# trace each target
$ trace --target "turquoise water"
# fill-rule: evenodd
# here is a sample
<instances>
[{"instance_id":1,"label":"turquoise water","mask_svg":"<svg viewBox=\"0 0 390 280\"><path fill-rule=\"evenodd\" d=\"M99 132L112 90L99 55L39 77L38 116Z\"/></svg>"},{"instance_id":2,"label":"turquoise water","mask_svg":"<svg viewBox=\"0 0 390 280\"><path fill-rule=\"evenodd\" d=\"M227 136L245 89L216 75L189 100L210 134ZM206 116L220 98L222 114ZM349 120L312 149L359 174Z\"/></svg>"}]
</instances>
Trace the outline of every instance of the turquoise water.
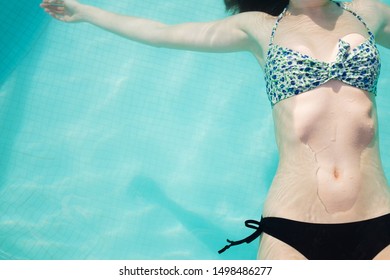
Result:
<instances>
[{"instance_id":1,"label":"turquoise water","mask_svg":"<svg viewBox=\"0 0 390 280\"><path fill-rule=\"evenodd\" d=\"M23 0L4 3L0 15L1 46L0 51L0 204L0 259L252 259L256 258L257 244L242 245L218 256L217 251L224 246L226 238L239 239L250 233L242 224L246 218L258 219L278 161L270 107L266 96L261 70L251 55L245 53L225 54L210 54L154 48L131 42L86 24L65 24L51 20L37 7L40 1ZM151 18L168 23L214 20L225 16L222 0L118 1L83 1L113 11ZM386 124L390 119L390 51L380 48L383 64L377 99L379 116L382 157L386 174L390 172L390 127Z\"/></svg>"}]
</instances>

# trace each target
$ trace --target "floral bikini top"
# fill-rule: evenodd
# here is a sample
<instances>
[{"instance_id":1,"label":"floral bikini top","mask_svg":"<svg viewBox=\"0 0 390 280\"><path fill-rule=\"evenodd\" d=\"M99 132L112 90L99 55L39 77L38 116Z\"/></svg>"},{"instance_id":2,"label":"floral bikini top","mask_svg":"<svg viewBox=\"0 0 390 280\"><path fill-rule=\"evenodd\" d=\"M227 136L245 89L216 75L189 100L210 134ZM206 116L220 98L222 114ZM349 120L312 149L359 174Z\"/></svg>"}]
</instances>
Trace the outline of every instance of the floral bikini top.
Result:
<instances>
[{"instance_id":1,"label":"floral bikini top","mask_svg":"<svg viewBox=\"0 0 390 280\"><path fill-rule=\"evenodd\" d=\"M341 7L350 12L365 25L368 31L369 38L350 51L350 44L340 39L338 45L338 52L335 61L330 63L321 61L309 56L293 50L273 43L275 32L279 23L286 13L287 8L280 14L273 28L270 40L265 69L266 91L272 106L283 100L313 89L333 79L339 80L347 84L372 93L376 96L377 84L380 71L380 63L379 52L375 44L374 36L361 17L354 12L336 2Z\"/></svg>"}]
</instances>

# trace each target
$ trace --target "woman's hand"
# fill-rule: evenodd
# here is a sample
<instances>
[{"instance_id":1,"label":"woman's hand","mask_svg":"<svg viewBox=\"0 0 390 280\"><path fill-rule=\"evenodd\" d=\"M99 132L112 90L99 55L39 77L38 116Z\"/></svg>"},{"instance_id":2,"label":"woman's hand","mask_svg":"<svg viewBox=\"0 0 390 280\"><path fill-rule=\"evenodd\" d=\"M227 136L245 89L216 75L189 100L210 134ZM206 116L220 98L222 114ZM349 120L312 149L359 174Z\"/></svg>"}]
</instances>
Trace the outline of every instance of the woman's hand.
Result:
<instances>
[{"instance_id":1,"label":"woman's hand","mask_svg":"<svg viewBox=\"0 0 390 280\"><path fill-rule=\"evenodd\" d=\"M44 9L44 11L56 19L65 22L78 22L83 21L80 11L82 6L78 1L74 0L43 0L40 6Z\"/></svg>"}]
</instances>

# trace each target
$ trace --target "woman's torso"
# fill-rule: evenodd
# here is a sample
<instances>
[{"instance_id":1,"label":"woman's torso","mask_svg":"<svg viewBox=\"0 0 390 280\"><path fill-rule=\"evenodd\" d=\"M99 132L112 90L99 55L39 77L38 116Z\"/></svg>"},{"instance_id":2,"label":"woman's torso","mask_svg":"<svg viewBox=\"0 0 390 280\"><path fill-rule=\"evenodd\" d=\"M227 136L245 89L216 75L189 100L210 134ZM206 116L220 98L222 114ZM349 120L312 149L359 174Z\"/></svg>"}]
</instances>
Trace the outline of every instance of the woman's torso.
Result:
<instances>
[{"instance_id":1,"label":"woman's torso","mask_svg":"<svg viewBox=\"0 0 390 280\"><path fill-rule=\"evenodd\" d=\"M390 212L390 198L388 186L382 166L379 153L377 112L374 94L333 79L315 88L278 102L273 108L276 138L280 155L278 168L263 209L263 216L275 216L310 222L344 222L374 217ZM369 37L366 26L350 13L334 5L324 14L319 14L311 18L305 15L286 15L280 22L275 32L274 43L325 62L333 62L337 56L339 39L346 41L353 49L366 41ZM265 35L260 41L264 54L258 57L263 68L267 57L268 43ZM276 17L269 17L266 24L270 34L275 23ZM367 24L375 29L375 24Z\"/></svg>"}]
</instances>

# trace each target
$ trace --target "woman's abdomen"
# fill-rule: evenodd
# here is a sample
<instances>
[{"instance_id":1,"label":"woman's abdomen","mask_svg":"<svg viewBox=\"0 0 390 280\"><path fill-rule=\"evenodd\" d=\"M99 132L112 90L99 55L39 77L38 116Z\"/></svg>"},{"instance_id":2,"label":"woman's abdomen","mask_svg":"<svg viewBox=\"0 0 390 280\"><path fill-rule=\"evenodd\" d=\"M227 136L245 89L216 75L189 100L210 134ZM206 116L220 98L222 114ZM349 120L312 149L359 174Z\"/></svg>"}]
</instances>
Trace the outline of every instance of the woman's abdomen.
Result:
<instances>
[{"instance_id":1,"label":"woman's abdomen","mask_svg":"<svg viewBox=\"0 0 390 280\"><path fill-rule=\"evenodd\" d=\"M375 107L370 94L349 86L340 85L341 82L332 81L327 84L309 92L282 101L281 106L274 108L274 112L276 135L280 152L279 168L268 198L272 200L283 199L282 205L290 206L288 211L294 211L294 204L297 209L306 207L307 219L313 220L318 215L331 215L353 211L362 200L361 195L366 192L363 188L368 188L364 167L364 152L377 153L376 144L377 127ZM380 161L379 155L371 157Z\"/></svg>"}]
</instances>

